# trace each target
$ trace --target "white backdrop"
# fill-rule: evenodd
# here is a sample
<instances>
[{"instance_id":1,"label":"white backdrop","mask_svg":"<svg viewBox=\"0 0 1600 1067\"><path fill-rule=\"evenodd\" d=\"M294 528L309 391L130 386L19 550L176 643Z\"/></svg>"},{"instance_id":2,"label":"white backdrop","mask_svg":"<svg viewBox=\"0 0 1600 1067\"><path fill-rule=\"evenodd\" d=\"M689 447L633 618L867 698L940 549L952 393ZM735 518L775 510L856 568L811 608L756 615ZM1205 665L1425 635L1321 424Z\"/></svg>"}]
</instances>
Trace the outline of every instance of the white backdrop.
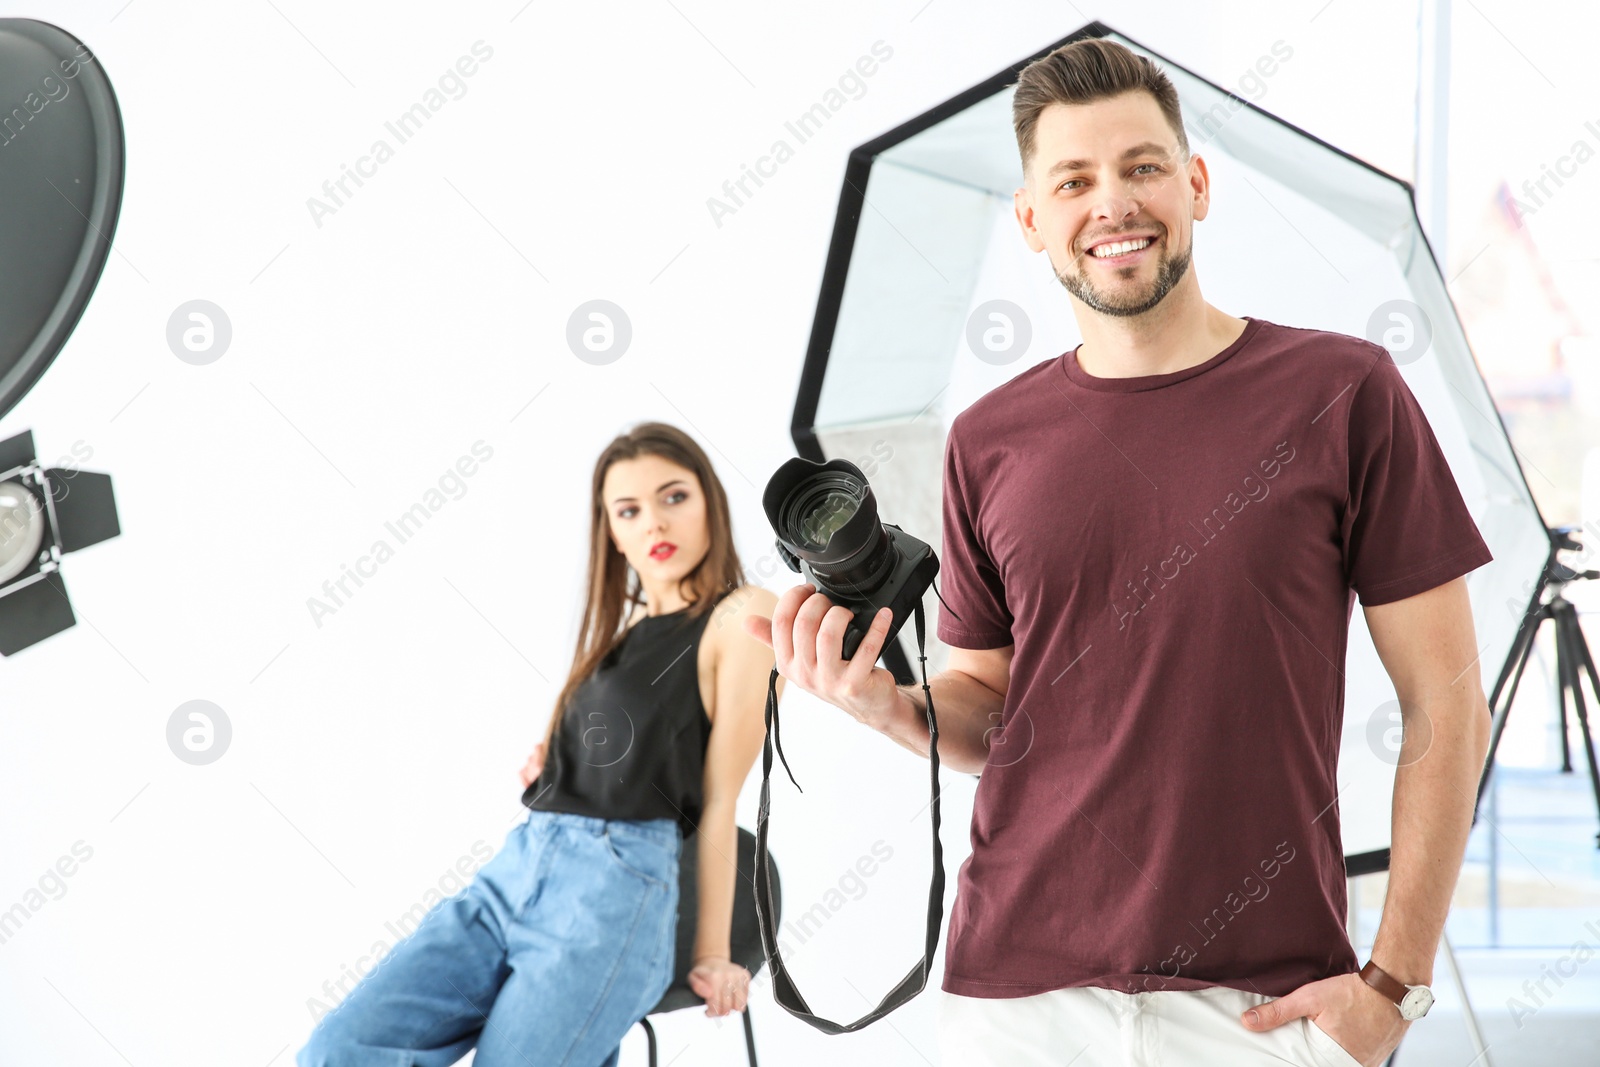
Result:
<instances>
[{"instance_id":1,"label":"white backdrop","mask_svg":"<svg viewBox=\"0 0 1600 1067\"><path fill-rule=\"evenodd\" d=\"M775 567L759 491L792 449L786 431L847 150L1096 18L1228 86L1277 38L1292 40L1295 56L1253 100L1326 139L1400 174L1409 171L1414 15L1368 2L1196 5L962 4L946 0L769 7L729 3L355 5L279 0L215 4L112 0L0 5L0 14L46 19L83 38L107 69L122 106L130 158L115 251L79 329L43 382L0 425L0 437L32 428L42 457L113 474L124 534L66 561L80 626L0 664L0 911L19 916L0 944L0 1063L286 1066L324 1008L408 910L481 864L521 814L517 776L567 666L579 611L590 469L600 446L630 423L651 417L677 423L706 445L731 496L739 548L753 579L781 592L794 576ZM915 959L928 869L926 765L796 690L785 699L786 750L803 787L775 786L774 841L790 917L821 903L828 919L793 955L797 977L816 1011L840 1019L862 1015ZM933 1025L942 955L926 994L863 1033L828 1039L780 1011L760 981L751 1003L764 1064L938 1063ZM688 1011L662 1020L663 1064L742 1063L739 1026ZM194 699L220 706L232 729L225 753L202 767L178 760L166 740L174 710ZM628 349L604 366L579 358L567 342L569 318L590 300L613 301L632 324ZM232 328L226 351L205 366L177 358L168 323L192 300L214 303ZM948 887L966 853L972 779L949 776L945 802ZM820 103L830 118L802 143L787 124ZM419 503L430 516L402 542L387 526ZM335 605L323 588L358 566L368 575ZM876 846L893 854L869 880L850 873ZM754 829L759 769L741 797L741 824ZM417 104L428 116L402 140L390 126ZM623 1062L643 1063L644 1040L633 1033ZM870 78L850 74L863 55L879 59Z\"/></svg>"}]
</instances>

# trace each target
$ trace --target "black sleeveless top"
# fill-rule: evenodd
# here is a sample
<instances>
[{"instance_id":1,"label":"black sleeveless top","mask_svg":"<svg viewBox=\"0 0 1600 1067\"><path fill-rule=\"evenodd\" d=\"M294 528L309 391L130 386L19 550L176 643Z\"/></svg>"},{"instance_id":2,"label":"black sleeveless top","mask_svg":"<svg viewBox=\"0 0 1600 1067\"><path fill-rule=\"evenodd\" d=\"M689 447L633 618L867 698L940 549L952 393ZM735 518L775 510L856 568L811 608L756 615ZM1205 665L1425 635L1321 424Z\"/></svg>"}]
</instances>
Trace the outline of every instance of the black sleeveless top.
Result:
<instances>
[{"instance_id":1,"label":"black sleeveless top","mask_svg":"<svg viewBox=\"0 0 1600 1067\"><path fill-rule=\"evenodd\" d=\"M685 840L694 833L702 813L705 757L712 726L701 698L698 673L698 651L711 611L695 620L687 609L638 619L573 694L552 739L541 775L522 793L522 803L530 809L574 813L598 818L640 820L670 817L678 822Z\"/></svg>"}]
</instances>

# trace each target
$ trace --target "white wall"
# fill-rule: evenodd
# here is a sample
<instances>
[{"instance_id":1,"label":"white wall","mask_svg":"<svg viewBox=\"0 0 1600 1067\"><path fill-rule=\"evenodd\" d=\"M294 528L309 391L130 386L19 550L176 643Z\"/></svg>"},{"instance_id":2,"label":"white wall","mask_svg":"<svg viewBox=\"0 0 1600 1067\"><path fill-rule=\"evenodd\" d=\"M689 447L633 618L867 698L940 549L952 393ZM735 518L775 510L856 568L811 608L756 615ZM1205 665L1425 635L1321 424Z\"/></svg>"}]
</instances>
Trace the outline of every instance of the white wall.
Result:
<instances>
[{"instance_id":1,"label":"white wall","mask_svg":"<svg viewBox=\"0 0 1600 1067\"><path fill-rule=\"evenodd\" d=\"M475 846L497 848L519 813L517 775L568 662L579 603L590 467L604 441L641 418L672 420L706 444L730 493L745 562L772 558L759 491L792 449L786 434L846 151L1087 22L1070 5L633 3L619 5L203 3L0 4L0 14L50 20L87 41L109 73L123 109L130 161L115 254L72 342L0 434L31 428L45 458L71 455L114 476L124 535L67 560L80 626L0 664L0 910L24 900L62 855L93 851L0 947L0 1062L287 1065L309 1031L314 999ZM894 856L794 959L814 1009L840 1020L863 1014L916 958L928 867L925 765L797 691L785 700L786 749L806 794L776 787L774 843L794 908L813 905L881 838ZM1409 165L1412 14L1344 0L1334 4L1084 5L1085 12L1229 85L1280 37L1296 47L1259 102L1331 141L1403 174ZM936 1063L936 979L922 997L864 1033L827 1039L778 1010L762 984L752 1002L764 1064ZM564 340L570 314L593 298L620 304L633 324L632 347L604 367L578 360ZM180 762L165 740L173 710L194 698L216 702L233 726L226 755L205 767ZM663 1024L664 1056L680 1067L740 1061L738 1026L685 1013ZM180 361L166 342L169 317L196 298L218 304L232 324L231 347L205 367ZM894 53L811 141L796 146L784 123L817 102L881 39ZM404 545L385 529L479 441L493 453ZM385 129L480 41L493 52L406 144ZM382 537L396 551L335 614L314 621L306 603ZM737 212L716 222L706 203L783 137L796 151ZM306 204L382 138L395 154L320 223ZM966 853L972 779L950 777L944 817L949 888ZM754 828L758 774L741 797L741 824ZM787 570L757 576L776 591L791 585ZM624 1062L643 1062L637 1033Z\"/></svg>"}]
</instances>

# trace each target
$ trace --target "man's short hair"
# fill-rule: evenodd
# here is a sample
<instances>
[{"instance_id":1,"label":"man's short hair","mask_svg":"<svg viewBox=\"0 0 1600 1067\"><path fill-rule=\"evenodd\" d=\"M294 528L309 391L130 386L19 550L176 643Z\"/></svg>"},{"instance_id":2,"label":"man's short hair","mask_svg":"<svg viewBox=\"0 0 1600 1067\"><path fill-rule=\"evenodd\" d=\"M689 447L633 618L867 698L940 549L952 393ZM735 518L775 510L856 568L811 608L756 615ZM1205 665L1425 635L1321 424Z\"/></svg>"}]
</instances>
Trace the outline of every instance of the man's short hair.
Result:
<instances>
[{"instance_id":1,"label":"man's short hair","mask_svg":"<svg viewBox=\"0 0 1600 1067\"><path fill-rule=\"evenodd\" d=\"M1013 99L1013 122L1025 176L1036 152L1037 126L1041 113L1053 103L1076 105L1113 97L1129 91L1145 91L1153 96L1176 135L1181 159L1188 159L1189 149L1176 89L1167 76L1154 62L1115 42L1099 38L1085 38L1063 46L1029 64L1020 72Z\"/></svg>"}]
</instances>

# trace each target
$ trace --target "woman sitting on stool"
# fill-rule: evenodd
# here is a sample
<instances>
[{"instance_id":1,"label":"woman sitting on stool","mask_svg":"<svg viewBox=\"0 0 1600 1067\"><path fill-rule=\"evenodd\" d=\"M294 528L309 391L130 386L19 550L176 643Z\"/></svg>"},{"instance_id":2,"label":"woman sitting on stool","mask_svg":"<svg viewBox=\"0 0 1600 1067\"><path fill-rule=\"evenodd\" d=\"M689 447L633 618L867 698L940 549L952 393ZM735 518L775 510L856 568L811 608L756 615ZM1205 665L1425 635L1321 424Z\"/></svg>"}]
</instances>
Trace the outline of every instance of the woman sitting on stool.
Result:
<instances>
[{"instance_id":1,"label":"woman sitting on stool","mask_svg":"<svg viewBox=\"0 0 1600 1067\"><path fill-rule=\"evenodd\" d=\"M461 894L441 902L318 1025L296 1059L300 1067L449 1067L476 1046L475 1067L616 1067L623 1036L658 1003L673 979L682 839L698 831L698 922L690 984L714 1016L745 1010L750 974L729 960L731 919L737 883L735 801L762 745L772 650L743 631L745 617L771 618L776 595L746 583L735 551L725 491L701 448L678 428L647 422L607 445L593 471L587 601L573 663L543 737L521 772L527 816Z\"/></svg>"}]
</instances>

